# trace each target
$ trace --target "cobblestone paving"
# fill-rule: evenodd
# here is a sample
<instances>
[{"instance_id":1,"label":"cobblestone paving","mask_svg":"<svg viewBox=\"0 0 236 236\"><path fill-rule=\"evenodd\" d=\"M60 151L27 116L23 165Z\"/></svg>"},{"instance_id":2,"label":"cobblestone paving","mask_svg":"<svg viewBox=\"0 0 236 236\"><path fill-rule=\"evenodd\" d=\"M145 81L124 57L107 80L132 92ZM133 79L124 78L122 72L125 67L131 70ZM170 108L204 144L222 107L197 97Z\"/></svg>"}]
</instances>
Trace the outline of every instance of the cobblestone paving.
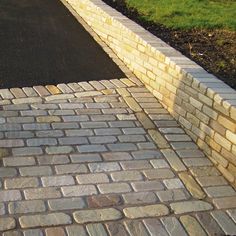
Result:
<instances>
[{"instance_id":1,"label":"cobblestone paving","mask_svg":"<svg viewBox=\"0 0 236 236\"><path fill-rule=\"evenodd\" d=\"M107 235L116 236L174 235L236 235L236 192L198 148L152 94L137 80L125 78L120 80L75 83L52 86L4 90L0 90L1 100L0 123L0 158L1 162L0 175L0 230L3 236L15 235L34 236L45 235L94 236Z\"/></svg>"}]
</instances>

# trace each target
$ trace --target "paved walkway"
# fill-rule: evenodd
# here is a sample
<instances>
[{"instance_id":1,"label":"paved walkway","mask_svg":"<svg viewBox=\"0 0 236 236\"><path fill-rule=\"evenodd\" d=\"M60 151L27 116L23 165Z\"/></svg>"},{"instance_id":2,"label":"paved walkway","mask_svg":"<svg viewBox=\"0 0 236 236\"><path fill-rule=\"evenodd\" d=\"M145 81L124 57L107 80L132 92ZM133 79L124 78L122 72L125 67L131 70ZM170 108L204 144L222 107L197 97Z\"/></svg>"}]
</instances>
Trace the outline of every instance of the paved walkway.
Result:
<instances>
[{"instance_id":1,"label":"paved walkway","mask_svg":"<svg viewBox=\"0 0 236 236\"><path fill-rule=\"evenodd\" d=\"M62 235L77 236L88 235L92 236L119 235L143 236L150 235L236 235L236 195L235 191L191 140L151 93L137 80L125 79L86 83L88 82L64 84L53 86L5 90L0 90L1 100L0 123L0 153L2 166L0 170L0 230L4 232L3 236L15 235L34 236L43 235L58 236Z\"/></svg>"}]
</instances>

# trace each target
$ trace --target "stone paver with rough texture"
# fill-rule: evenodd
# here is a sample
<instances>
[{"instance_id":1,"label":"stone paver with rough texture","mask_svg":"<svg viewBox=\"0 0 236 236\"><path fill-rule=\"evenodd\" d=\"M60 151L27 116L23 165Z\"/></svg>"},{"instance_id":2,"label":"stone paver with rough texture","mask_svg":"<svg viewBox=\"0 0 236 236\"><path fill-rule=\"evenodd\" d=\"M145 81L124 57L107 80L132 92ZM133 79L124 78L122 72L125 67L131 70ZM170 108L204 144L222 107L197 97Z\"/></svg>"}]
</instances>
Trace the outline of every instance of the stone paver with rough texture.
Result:
<instances>
[{"instance_id":1,"label":"stone paver with rough texture","mask_svg":"<svg viewBox=\"0 0 236 236\"><path fill-rule=\"evenodd\" d=\"M236 235L236 191L205 156L164 107L124 65L117 57L81 19L78 20L126 74L127 78L65 84L8 89L0 89L0 233L4 236L118 236L191 235Z\"/></svg>"},{"instance_id":2,"label":"stone paver with rough texture","mask_svg":"<svg viewBox=\"0 0 236 236\"><path fill-rule=\"evenodd\" d=\"M120 80L85 83L64 84L56 87L42 87L32 88L29 98L24 89L17 89L18 93L12 93L8 90L0 91L1 96L0 153L1 164L0 171L0 229L3 236L12 235L66 235L70 236L79 235L95 236L100 235L141 235L236 235L236 192L208 159L203 154L162 106L158 100L136 79L125 78Z\"/></svg>"}]
</instances>

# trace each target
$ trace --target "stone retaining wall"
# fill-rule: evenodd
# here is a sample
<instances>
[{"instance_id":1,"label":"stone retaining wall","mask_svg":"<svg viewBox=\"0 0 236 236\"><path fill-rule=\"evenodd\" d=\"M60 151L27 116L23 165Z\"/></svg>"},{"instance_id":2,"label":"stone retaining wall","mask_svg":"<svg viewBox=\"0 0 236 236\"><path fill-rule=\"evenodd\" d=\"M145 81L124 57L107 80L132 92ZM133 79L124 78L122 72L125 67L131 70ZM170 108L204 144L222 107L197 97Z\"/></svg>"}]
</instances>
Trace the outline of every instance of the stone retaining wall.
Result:
<instances>
[{"instance_id":1,"label":"stone retaining wall","mask_svg":"<svg viewBox=\"0 0 236 236\"><path fill-rule=\"evenodd\" d=\"M185 130L206 154L217 166L224 176L232 183L236 186L236 91L232 89L214 76L208 73L201 67L172 48L158 38L154 36L129 19L99 0L66 0L74 9L130 69L163 104L168 110L185 129Z\"/></svg>"}]
</instances>

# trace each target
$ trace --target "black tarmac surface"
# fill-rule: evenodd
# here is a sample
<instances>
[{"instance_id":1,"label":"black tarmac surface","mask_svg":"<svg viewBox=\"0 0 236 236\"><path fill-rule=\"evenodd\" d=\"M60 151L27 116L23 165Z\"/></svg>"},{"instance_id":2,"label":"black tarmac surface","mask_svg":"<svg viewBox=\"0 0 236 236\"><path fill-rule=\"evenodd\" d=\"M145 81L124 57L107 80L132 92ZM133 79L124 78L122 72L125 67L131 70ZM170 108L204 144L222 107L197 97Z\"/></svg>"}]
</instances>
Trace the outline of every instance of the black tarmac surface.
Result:
<instances>
[{"instance_id":1,"label":"black tarmac surface","mask_svg":"<svg viewBox=\"0 0 236 236\"><path fill-rule=\"evenodd\" d=\"M119 78L124 77L123 73L118 67L107 55L102 49L84 29L62 3L58 0L0 0L0 88L22 87L26 86L41 85L75 82Z\"/></svg>"}]
</instances>

